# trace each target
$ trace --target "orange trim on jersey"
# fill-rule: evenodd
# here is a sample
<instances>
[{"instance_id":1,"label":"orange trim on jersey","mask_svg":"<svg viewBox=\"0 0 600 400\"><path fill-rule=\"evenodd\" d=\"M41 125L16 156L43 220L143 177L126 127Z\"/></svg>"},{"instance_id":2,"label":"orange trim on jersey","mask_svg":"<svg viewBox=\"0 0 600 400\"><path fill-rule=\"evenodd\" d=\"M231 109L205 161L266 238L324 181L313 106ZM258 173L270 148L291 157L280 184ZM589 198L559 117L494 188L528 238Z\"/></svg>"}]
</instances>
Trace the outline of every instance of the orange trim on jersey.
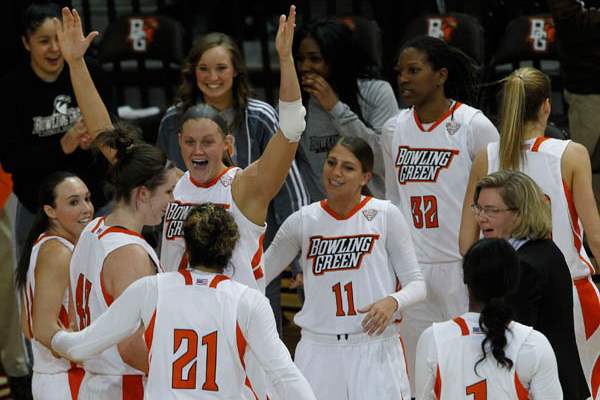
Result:
<instances>
[{"instance_id":1,"label":"orange trim on jersey","mask_svg":"<svg viewBox=\"0 0 600 400\"><path fill-rule=\"evenodd\" d=\"M185 281L185 285L192 285L193 281L192 278L191 273L189 270L185 269L181 269L177 271L183 276Z\"/></svg>"},{"instance_id":2,"label":"orange trim on jersey","mask_svg":"<svg viewBox=\"0 0 600 400\"><path fill-rule=\"evenodd\" d=\"M238 322L236 322L236 342L239 356L241 364L245 373L246 369L244 358L246 351L247 342L242 332ZM248 377L246 375L245 384L251 391L254 396L255 400L259 400L259 399L253 388L251 383Z\"/></svg>"},{"instance_id":3,"label":"orange trim on jersey","mask_svg":"<svg viewBox=\"0 0 600 400\"><path fill-rule=\"evenodd\" d=\"M574 280L574 284L577 291L581 307L585 330L586 335L586 339L589 339L597 330L600 324L600 300L594 286L589 277Z\"/></svg>"},{"instance_id":4,"label":"orange trim on jersey","mask_svg":"<svg viewBox=\"0 0 600 400\"><path fill-rule=\"evenodd\" d=\"M123 375L122 380L122 400L143 400L143 394L144 390L143 385L142 375Z\"/></svg>"},{"instance_id":5,"label":"orange trim on jersey","mask_svg":"<svg viewBox=\"0 0 600 400\"><path fill-rule=\"evenodd\" d=\"M146 345L149 353L150 351L152 346L154 329L156 317L156 308L153 313L147 328L146 329L144 333L144 337Z\"/></svg>"},{"instance_id":6,"label":"orange trim on jersey","mask_svg":"<svg viewBox=\"0 0 600 400\"><path fill-rule=\"evenodd\" d=\"M203 188L209 188L217 183L220 178L226 173L234 167L227 167L227 168L217 175L217 176L206 183L202 183L197 181L192 178L191 174L189 174L189 179L192 184L198 187Z\"/></svg>"},{"instance_id":7,"label":"orange trim on jersey","mask_svg":"<svg viewBox=\"0 0 600 400\"><path fill-rule=\"evenodd\" d=\"M540 147L542 143L551 138L547 137L541 136L536 138L532 146L531 147L530 151L534 152L538 152Z\"/></svg>"},{"instance_id":8,"label":"orange trim on jersey","mask_svg":"<svg viewBox=\"0 0 600 400\"><path fill-rule=\"evenodd\" d=\"M459 102L455 102L453 106L448 109L445 114L444 114L432 125L427 129L424 128L421 121L413 107L413 114L415 122L418 128L423 132L430 132L434 130L438 126L455 111L463 104Z\"/></svg>"},{"instance_id":9,"label":"orange trim on jersey","mask_svg":"<svg viewBox=\"0 0 600 400\"><path fill-rule=\"evenodd\" d=\"M528 400L529 396L528 390L527 390L521 382L519 377L517 373L515 371L515 376L514 380L516 392L517 394L518 400Z\"/></svg>"},{"instance_id":10,"label":"orange trim on jersey","mask_svg":"<svg viewBox=\"0 0 600 400\"><path fill-rule=\"evenodd\" d=\"M599 391L600 385L600 357L598 357L595 362L592 371L591 377L591 381L592 399L596 399Z\"/></svg>"},{"instance_id":11,"label":"orange trim on jersey","mask_svg":"<svg viewBox=\"0 0 600 400\"><path fill-rule=\"evenodd\" d=\"M337 220L345 220L350 218L354 215L373 198L370 196L365 196L365 198L354 207L348 214L342 215L338 214L328 206L328 199L321 200L320 204L323 209L334 218Z\"/></svg>"},{"instance_id":12,"label":"orange trim on jersey","mask_svg":"<svg viewBox=\"0 0 600 400\"><path fill-rule=\"evenodd\" d=\"M470 332L468 326L463 318L459 317L455 318L452 320L458 325L461 331L462 336L468 336Z\"/></svg>"},{"instance_id":13,"label":"orange trim on jersey","mask_svg":"<svg viewBox=\"0 0 600 400\"><path fill-rule=\"evenodd\" d=\"M260 235L259 240L258 248L251 261L251 265L253 272L255 280L259 281L258 280L264 277L264 272L262 266L261 268L261 263L263 254L264 244L264 239L265 235L264 233Z\"/></svg>"},{"instance_id":14,"label":"orange trim on jersey","mask_svg":"<svg viewBox=\"0 0 600 400\"><path fill-rule=\"evenodd\" d=\"M61 307L59 313L59 320L63 327L67 329L69 328L69 320L68 313L63 304Z\"/></svg>"},{"instance_id":15,"label":"orange trim on jersey","mask_svg":"<svg viewBox=\"0 0 600 400\"><path fill-rule=\"evenodd\" d=\"M97 230L104 221L105 219L105 217L100 217L97 223L91 231L92 233L96 233Z\"/></svg>"},{"instance_id":16,"label":"orange trim on jersey","mask_svg":"<svg viewBox=\"0 0 600 400\"><path fill-rule=\"evenodd\" d=\"M72 400L78 400L78 395L83 378L84 378L85 372L83 368L74 366L68 370L68 382Z\"/></svg>"},{"instance_id":17,"label":"orange trim on jersey","mask_svg":"<svg viewBox=\"0 0 600 400\"><path fill-rule=\"evenodd\" d=\"M441 386L442 384L440 370L438 364L436 371L435 381L434 386L434 393L437 400L441 400Z\"/></svg>"},{"instance_id":18,"label":"orange trim on jersey","mask_svg":"<svg viewBox=\"0 0 600 400\"><path fill-rule=\"evenodd\" d=\"M218 274L212 279L209 285L210 288L216 288L222 281L229 280L230 278L224 275Z\"/></svg>"},{"instance_id":19,"label":"orange trim on jersey","mask_svg":"<svg viewBox=\"0 0 600 400\"><path fill-rule=\"evenodd\" d=\"M179 264L178 269L179 271L186 270L188 266L188 258L187 253L184 252L184 253Z\"/></svg>"},{"instance_id":20,"label":"orange trim on jersey","mask_svg":"<svg viewBox=\"0 0 600 400\"><path fill-rule=\"evenodd\" d=\"M28 285L29 296L27 293L27 289L25 295L26 306L26 310L28 322L28 327L30 338L34 338L32 326L33 314L32 316L33 311L32 307L33 303L33 292L30 285Z\"/></svg>"},{"instance_id":21,"label":"orange trim on jersey","mask_svg":"<svg viewBox=\"0 0 600 400\"><path fill-rule=\"evenodd\" d=\"M52 237L56 238L60 238L65 240L70 243L74 246L76 244L67 238L66 237L54 234L51 234L47 232L44 232L37 238L33 245L35 246L37 244L41 241L46 238Z\"/></svg>"},{"instance_id":22,"label":"orange trim on jersey","mask_svg":"<svg viewBox=\"0 0 600 400\"><path fill-rule=\"evenodd\" d=\"M580 259L586 264L591 274L595 273L592 265L588 262L581 256L582 242L582 235L581 228L579 224L579 219L578 214L575 207L572 193L567 183L563 179L563 188L567 203L569 211L569 215L571 220L572 233L573 237L573 243L575 247Z\"/></svg>"},{"instance_id":23,"label":"orange trim on jersey","mask_svg":"<svg viewBox=\"0 0 600 400\"><path fill-rule=\"evenodd\" d=\"M137 232L121 227L117 226L111 226L99 235L99 239L110 233L121 233L130 235L138 237L145 240L141 234Z\"/></svg>"},{"instance_id":24,"label":"orange trim on jersey","mask_svg":"<svg viewBox=\"0 0 600 400\"><path fill-rule=\"evenodd\" d=\"M114 300L110 294L108 292L104 285L103 272L104 272L102 269L101 273L100 280L101 291L103 295L103 297L108 307L111 305Z\"/></svg>"}]
</instances>

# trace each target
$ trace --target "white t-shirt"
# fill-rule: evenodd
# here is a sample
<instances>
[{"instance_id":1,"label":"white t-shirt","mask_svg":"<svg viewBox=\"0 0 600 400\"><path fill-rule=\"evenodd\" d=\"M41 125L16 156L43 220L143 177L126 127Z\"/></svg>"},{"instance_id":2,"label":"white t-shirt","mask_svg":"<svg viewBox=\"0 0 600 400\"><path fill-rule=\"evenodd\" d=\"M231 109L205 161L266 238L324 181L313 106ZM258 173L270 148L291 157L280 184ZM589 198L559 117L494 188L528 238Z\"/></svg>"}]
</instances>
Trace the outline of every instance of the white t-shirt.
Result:
<instances>
[{"instance_id":1,"label":"white t-shirt","mask_svg":"<svg viewBox=\"0 0 600 400\"><path fill-rule=\"evenodd\" d=\"M185 279L185 273L173 272L161 275L145 277L133 283L123 293L100 318L83 331L75 332L60 331L52 338L52 348L66 357L77 360L89 358L132 334L138 329L140 322L148 329L152 324L153 314L161 301L173 301L175 306L180 304L177 299L160 299L159 280L164 278L168 285L188 279L193 283L192 289L207 289L218 275L198 271L194 271ZM236 299L235 315L219 315L221 322L234 318L240 331L247 343L248 348L258 360L271 381L278 398L294 400L298 399L315 400L309 385L293 363L287 350L278 336L272 311L267 299L258 291L230 281L222 287L231 295L211 298L215 303L210 306L224 310L231 306L227 300ZM168 326L180 319L183 325L187 324L185 311L189 308L182 306L183 313L178 313L176 318L168 318L165 322ZM150 374L146 388L152 388L154 376ZM160 394L147 392L147 398L161 398ZM236 333L226 332L224 338L237 337ZM151 371L160 374L160 362L156 364L158 369L153 370L151 361ZM169 371L168 365L161 372L166 375ZM205 376L200 376L197 382L204 382ZM202 340L198 337L198 346L203 346ZM157 348L151 348L151 353L155 352ZM202 392L198 390L199 399ZM165 379L157 375L157 379ZM203 363L204 359L196 362ZM230 378L224 376L225 381Z\"/></svg>"}]
</instances>

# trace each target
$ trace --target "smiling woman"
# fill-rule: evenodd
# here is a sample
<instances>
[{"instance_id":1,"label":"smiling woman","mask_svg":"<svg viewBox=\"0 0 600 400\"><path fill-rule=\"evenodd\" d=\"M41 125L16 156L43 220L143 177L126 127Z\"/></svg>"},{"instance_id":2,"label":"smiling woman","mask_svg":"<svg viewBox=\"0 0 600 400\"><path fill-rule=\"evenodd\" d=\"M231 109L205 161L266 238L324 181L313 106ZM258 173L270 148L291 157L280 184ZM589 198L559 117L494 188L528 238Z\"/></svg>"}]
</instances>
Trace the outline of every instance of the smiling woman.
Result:
<instances>
[{"instance_id":1,"label":"smiling woman","mask_svg":"<svg viewBox=\"0 0 600 400\"><path fill-rule=\"evenodd\" d=\"M61 327L68 329L74 321L68 319L68 310L72 309L72 303L69 298L69 264L73 248L85 226L90 222L94 210L90 200L90 192L84 183L75 175L67 172L56 172L46 179L40 189L40 201L42 206L38 213L23 250L24 255L19 261L15 283L22 294L22 313L21 317L23 333L31 340L34 364L33 369L32 391L34 398L47 400L60 399L76 399L83 374L83 370L61 358L55 358L50 349L50 341L56 321L60 321ZM53 391L48 391L47 387L52 387Z\"/></svg>"}]
</instances>

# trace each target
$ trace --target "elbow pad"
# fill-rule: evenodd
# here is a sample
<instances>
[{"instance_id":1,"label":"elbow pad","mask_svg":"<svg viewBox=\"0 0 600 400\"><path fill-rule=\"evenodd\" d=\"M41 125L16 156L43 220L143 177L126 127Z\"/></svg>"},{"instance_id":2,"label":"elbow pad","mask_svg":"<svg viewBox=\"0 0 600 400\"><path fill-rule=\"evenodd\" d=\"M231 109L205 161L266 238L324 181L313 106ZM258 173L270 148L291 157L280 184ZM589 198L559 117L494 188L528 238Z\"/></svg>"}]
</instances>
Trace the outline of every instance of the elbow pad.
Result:
<instances>
[{"instance_id":1,"label":"elbow pad","mask_svg":"<svg viewBox=\"0 0 600 400\"><path fill-rule=\"evenodd\" d=\"M303 107L301 99L291 102L286 102L279 100L279 120L280 118L279 128L283 135L291 142L295 143L299 141L306 126L305 118L306 112L305 108Z\"/></svg>"}]
</instances>

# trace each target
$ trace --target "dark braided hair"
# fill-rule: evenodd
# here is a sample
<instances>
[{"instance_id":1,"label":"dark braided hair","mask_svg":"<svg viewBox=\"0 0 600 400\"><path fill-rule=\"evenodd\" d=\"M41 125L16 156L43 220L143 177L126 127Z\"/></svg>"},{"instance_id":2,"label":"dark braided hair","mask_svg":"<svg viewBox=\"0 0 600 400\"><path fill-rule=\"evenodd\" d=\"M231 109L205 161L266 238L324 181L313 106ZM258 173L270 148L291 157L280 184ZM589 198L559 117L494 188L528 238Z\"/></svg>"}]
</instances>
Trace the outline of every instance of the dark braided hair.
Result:
<instances>
[{"instance_id":1,"label":"dark braided hair","mask_svg":"<svg viewBox=\"0 0 600 400\"><path fill-rule=\"evenodd\" d=\"M477 98L477 80L476 65L474 60L457 48L448 44L444 41L440 39L428 36L419 36L405 43L400 50L399 55L404 49L411 48L416 49L424 53L433 70L438 71L443 68L448 69L448 76L444 84L444 94L446 98L453 99L460 102L473 105Z\"/></svg>"},{"instance_id":2,"label":"dark braided hair","mask_svg":"<svg viewBox=\"0 0 600 400\"><path fill-rule=\"evenodd\" d=\"M505 297L518 287L519 275L519 261L516 251L505 239L483 239L475 243L464 256L463 262L464 282L468 287L472 299L482 304L483 308L480 313L479 325L482 331L486 336L481 345L483 356L476 362L474 369L477 374L477 366L486 359L487 347L491 347L491 352L498 364L508 369L512 368L514 362L505 356L505 348L507 344L506 332L512 316L512 311L505 301Z\"/></svg>"},{"instance_id":3,"label":"dark braided hair","mask_svg":"<svg viewBox=\"0 0 600 400\"><path fill-rule=\"evenodd\" d=\"M189 212L184 224L183 230L186 247L189 259L189 263L192 268L200 266L213 269L220 273L227 266L239 237L238 227L232 215L226 211L224 207L210 203L206 203L194 208Z\"/></svg>"}]
</instances>

